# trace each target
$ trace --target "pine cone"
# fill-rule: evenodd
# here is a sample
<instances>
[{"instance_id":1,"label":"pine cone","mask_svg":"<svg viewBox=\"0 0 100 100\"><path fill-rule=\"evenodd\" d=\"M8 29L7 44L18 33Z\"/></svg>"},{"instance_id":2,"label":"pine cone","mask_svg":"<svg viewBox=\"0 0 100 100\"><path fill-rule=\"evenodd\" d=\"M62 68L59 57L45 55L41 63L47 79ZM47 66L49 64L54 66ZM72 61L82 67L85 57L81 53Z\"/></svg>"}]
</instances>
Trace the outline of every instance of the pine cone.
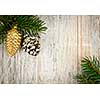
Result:
<instances>
[{"instance_id":1,"label":"pine cone","mask_svg":"<svg viewBox=\"0 0 100 100\"><path fill-rule=\"evenodd\" d=\"M19 48L20 48L21 44L21 34L14 28L12 28L9 32L8 30L7 36L6 45L8 53L10 56L14 56Z\"/></svg>"},{"instance_id":2,"label":"pine cone","mask_svg":"<svg viewBox=\"0 0 100 100\"><path fill-rule=\"evenodd\" d=\"M37 56L37 55L40 51L40 46L39 37L36 36L35 38L35 36L33 37L26 35L28 36L24 36L24 38L23 42L22 47L24 51L29 53L30 55Z\"/></svg>"}]
</instances>

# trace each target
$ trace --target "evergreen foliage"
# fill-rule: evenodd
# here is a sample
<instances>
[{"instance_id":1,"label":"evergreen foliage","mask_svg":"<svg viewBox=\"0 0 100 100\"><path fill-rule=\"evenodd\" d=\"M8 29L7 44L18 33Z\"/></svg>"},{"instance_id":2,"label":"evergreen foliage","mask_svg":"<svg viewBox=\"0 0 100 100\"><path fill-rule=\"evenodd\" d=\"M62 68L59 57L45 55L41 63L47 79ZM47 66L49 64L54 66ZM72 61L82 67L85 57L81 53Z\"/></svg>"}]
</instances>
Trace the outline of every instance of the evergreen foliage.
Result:
<instances>
[{"instance_id":1,"label":"evergreen foliage","mask_svg":"<svg viewBox=\"0 0 100 100\"><path fill-rule=\"evenodd\" d=\"M98 58L93 56L94 57L84 57L81 62L82 69L80 73L77 74L75 78L76 78L78 83L83 84L99 84L100 82L100 62Z\"/></svg>"},{"instance_id":2,"label":"evergreen foliage","mask_svg":"<svg viewBox=\"0 0 100 100\"><path fill-rule=\"evenodd\" d=\"M38 16L34 15L36 16L30 15L1 15L0 18L0 43L3 43L6 37L7 31L8 31L14 27L15 26L16 26L18 31L23 35L21 36L28 34L32 36L35 36L36 34L43 33L45 30L46 32L47 27L45 26L45 22L41 20Z\"/></svg>"}]
</instances>

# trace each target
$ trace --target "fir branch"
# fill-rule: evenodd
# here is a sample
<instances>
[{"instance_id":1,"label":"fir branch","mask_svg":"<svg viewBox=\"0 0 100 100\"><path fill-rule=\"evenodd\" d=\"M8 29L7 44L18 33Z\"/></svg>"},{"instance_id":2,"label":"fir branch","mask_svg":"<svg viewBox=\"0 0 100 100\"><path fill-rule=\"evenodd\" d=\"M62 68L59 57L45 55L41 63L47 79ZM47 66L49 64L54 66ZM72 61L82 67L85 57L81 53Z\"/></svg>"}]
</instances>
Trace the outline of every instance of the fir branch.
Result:
<instances>
[{"instance_id":1,"label":"fir branch","mask_svg":"<svg viewBox=\"0 0 100 100\"><path fill-rule=\"evenodd\" d=\"M25 33L26 31L29 32L30 32L30 29L33 33L34 36L34 33L41 33L45 31L46 31L47 27L43 26L45 25L45 22L41 20L40 20L38 16L33 16L29 15L31 16L17 16L16 20L17 22L17 24L19 28L19 30L23 32L23 29Z\"/></svg>"},{"instance_id":2,"label":"fir branch","mask_svg":"<svg viewBox=\"0 0 100 100\"><path fill-rule=\"evenodd\" d=\"M82 69L81 72L76 75L76 78L79 83L93 84L97 84L100 83L100 61L97 59L99 58L97 58L93 56L94 57L84 57L81 62Z\"/></svg>"},{"instance_id":3,"label":"fir branch","mask_svg":"<svg viewBox=\"0 0 100 100\"><path fill-rule=\"evenodd\" d=\"M26 35L27 33L33 36L37 34L38 32L38 34L41 33L45 32L47 29L46 25L45 27L45 22L41 20L38 16L28 15L1 15L0 18L0 43L1 43L5 40L7 31L13 28L13 27L17 25L17 29L22 35Z\"/></svg>"}]
</instances>

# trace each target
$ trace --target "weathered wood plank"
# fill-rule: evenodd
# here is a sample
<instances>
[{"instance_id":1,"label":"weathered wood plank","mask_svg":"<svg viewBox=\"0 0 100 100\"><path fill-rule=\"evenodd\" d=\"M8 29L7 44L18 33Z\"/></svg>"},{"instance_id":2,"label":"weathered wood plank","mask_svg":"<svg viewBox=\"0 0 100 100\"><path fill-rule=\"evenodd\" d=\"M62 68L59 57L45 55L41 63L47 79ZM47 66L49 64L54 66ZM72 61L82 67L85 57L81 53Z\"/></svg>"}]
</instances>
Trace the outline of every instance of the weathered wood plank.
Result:
<instances>
[{"instance_id":1,"label":"weathered wood plank","mask_svg":"<svg viewBox=\"0 0 100 100\"><path fill-rule=\"evenodd\" d=\"M49 28L46 35L44 40L45 40L44 44L46 47L45 49L45 46L43 52L41 52L41 71L38 72L41 73L40 78L40 82L43 83L73 83L73 79L71 73L72 73L77 70L77 16L45 16L46 18L43 17L45 20L47 17L47 22L46 20L47 25Z\"/></svg>"},{"instance_id":2,"label":"weathered wood plank","mask_svg":"<svg viewBox=\"0 0 100 100\"><path fill-rule=\"evenodd\" d=\"M91 22L90 18L92 17L90 16L78 16L78 50L77 48L78 52L78 72L81 68L81 66L80 65L82 57L89 56L93 55L91 53L91 39L92 41L91 34L91 23L89 22Z\"/></svg>"},{"instance_id":3,"label":"weathered wood plank","mask_svg":"<svg viewBox=\"0 0 100 100\"><path fill-rule=\"evenodd\" d=\"M100 16L91 16L91 22L90 20L91 24L91 45L92 55L94 55L98 57L100 57Z\"/></svg>"},{"instance_id":4,"label":"weathered wood plank","mask_svg":"<svg viewBox=\"0 0 100 100\"><path fill-rule=\"evenodd\" d=\"M90 56L90 51L91 53L90 48L90 38L91 40L90 35L91 37L90 28L90 16L82 16L82 56Z\"/></svg>"}]
</instances>

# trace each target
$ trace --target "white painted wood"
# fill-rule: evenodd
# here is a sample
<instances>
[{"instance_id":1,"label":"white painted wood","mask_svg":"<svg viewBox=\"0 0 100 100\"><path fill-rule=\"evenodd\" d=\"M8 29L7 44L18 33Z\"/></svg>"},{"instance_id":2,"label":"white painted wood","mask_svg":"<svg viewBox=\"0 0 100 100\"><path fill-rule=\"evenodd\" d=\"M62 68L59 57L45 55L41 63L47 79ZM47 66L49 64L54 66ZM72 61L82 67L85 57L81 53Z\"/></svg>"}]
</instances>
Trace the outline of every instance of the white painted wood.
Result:
<instances>
[{"instance_id":1,"label":"white painted wood","mask_svg":"<svg viewBox=\"0 0 100 100\"><path fill-rule=\"evenodd\" d=\"M100 16L91 16L91 44L92 48L91 46L92 54L92 55L99 56L100 58Z\"/></svg>"},{"instance_id":2,"label":"white painted wood","mask_svg":"<svg viewBox=\"0 0 100 100\"><path fill-rule=\"evenodd\" d=\"M20 50L15 56L11 58L7 56L6 48L1 45L0 46L0 83L7 83L12 84L10 83L17 84L23 84L27 83L28 84L33 83L31 84L38 83L76 83L76 80L73 79L73 75L75 75L81 69L80 62L82 58L82 57L87 56L93 55L100 56L100 16L64 16L59 15L59 16L54 15L46 16L40 16L40 18L44 20L46 22L48 29L46 33L48 34L41 34L41 51L37 57L35 57L31 56L24 52Z\"/></svg>"}]
</instances>

